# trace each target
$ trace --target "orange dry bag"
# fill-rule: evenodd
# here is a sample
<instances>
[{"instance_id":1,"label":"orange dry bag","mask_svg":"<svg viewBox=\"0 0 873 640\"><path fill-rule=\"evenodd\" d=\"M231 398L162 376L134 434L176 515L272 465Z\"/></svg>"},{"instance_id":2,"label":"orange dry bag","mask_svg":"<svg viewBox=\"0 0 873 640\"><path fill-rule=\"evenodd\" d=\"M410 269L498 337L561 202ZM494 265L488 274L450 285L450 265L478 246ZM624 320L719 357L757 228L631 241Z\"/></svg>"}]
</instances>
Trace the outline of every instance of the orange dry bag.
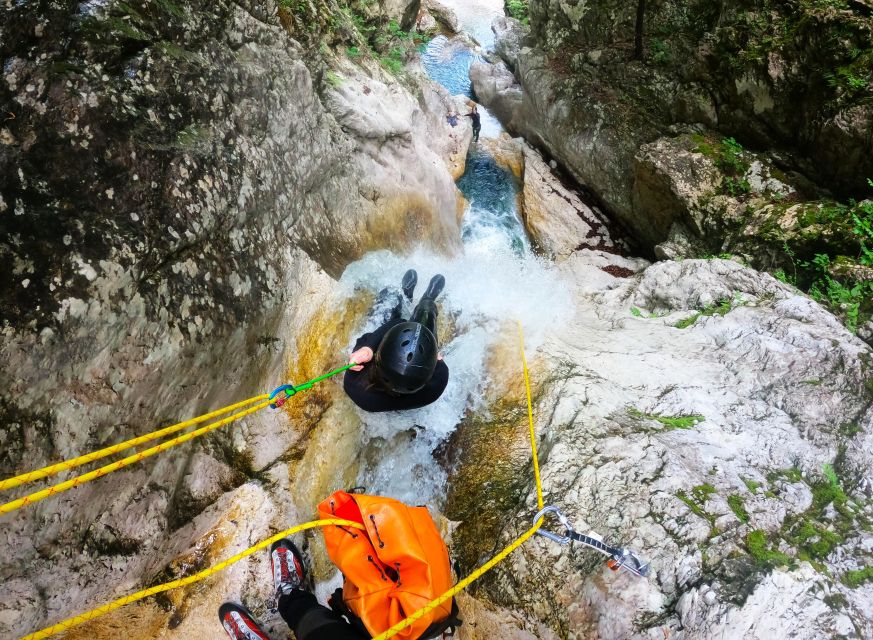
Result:
<instances>
[{"instance_id":1,"label":"orange dry bag","mask_svg":"<svg viewBox=\"0 0 873 640\"><path fill-rule=\"evenodd\" d=\"M372 637L384 632L451 588L452 582L448 551L426 507L410 507L394 499L337 491L317 506L320 518L340 518L362 523L366 530L334 526L324 527L323 532L328 553L331 559L344 575L344 586L334 594L331 606L355 623L359 622ZM420 640L437 637L449 628L459 625L456 606L453 599L444 603L398 633L395 637L410 640Z\"/></svg>"}]
</instances>

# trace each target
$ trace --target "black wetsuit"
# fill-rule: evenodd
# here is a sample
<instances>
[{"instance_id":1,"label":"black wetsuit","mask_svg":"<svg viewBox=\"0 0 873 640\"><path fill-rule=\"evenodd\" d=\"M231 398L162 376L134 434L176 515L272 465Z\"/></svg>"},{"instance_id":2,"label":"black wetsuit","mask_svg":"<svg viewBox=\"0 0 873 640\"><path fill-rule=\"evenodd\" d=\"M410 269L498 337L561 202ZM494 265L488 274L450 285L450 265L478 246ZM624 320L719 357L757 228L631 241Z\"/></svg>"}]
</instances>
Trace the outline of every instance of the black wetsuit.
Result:
<instances>
[{"instance_id":1,"label":"black wetsuit","mask_svg":"<svg viewBox=\"0 0 873 640\"><path fill-rule=\"evenodd\" d=\"M377 412L416 409L432 403L440 397L448 384L449 370L445 362L439 360L432 376L422 389L412 394L393 394L374 387L370 388L370 368L376 365L372 362L367 363L361 372L346 371L344 379L344 388L349 397L362 409L369 412ZM376 330L359 337L354 347L354 351L364 347L370 347L375 353L385 335L391 327L405 321L399 317L391 319Z\"/></svg>"},{"instance_id":2,"label":"black wetsuit","mask_svg":"<svg viewBox=\"0 0 873 640\"><path fill-rule=\"evenodd\" d=\"M480 114L477 112L473 112L466 114L466 117L470 117L472 121L472 126L474 137L474 141L478 141L479 135L481 128L481 123Z\"/></svg>"}]
</instances>

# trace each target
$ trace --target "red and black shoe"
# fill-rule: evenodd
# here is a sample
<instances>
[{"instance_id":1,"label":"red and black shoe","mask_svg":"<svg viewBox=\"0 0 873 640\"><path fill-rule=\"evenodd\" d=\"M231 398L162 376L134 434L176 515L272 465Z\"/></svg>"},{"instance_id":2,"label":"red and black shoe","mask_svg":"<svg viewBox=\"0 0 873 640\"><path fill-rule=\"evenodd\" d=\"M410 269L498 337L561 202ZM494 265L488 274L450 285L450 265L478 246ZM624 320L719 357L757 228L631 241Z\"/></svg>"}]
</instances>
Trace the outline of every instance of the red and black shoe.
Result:
<instances>
[{"instance_id":1,"label":"red and black shoe","mask_svg":"<svg viewBox=\"0 0 873 640\"><path fill-rule=\"evenodd\" d=\"M257 623L249 612L241 606L231 603L224 603L219 609L219 618L221 623L231 640L270 640L266 634Z\"/></svg>"},{"instance_id":2,"label":"red and black shoe","mask_svg":"<svg viewBox=\"0 0 873 640\"><path fill-rule=\"evenodd\" d=\"M271 545L271 563L277 597L290 594L295 589L303 588L305 576L304 566L302 554L290 540L283 538Z\"/></svg>"}]
</instances>

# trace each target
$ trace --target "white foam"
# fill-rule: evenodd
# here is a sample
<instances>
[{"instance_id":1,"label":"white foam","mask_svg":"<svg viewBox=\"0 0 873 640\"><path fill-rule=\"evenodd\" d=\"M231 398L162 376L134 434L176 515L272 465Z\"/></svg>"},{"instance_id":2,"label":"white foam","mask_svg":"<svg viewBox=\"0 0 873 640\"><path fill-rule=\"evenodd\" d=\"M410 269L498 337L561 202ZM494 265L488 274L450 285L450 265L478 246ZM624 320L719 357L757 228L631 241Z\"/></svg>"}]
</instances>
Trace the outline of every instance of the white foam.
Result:
<instances>
[{"instance_id":1,"label":"white foam","mask_svg":"<svg viewBox=\"0 0 873 640\"><path fill-rule=\"evenodd\" d=\"M463 255L450 259L419 251L404 257L385 251L371 253L348 267L340 280L342 294L349 298L362 288L376 294L387 285L397 285L408 268L415 268L419 275L418 295L422 293L433 274L440 273L446 277L446 288L438 300L441 322L452 316L457 333L442 348L450 373L448 388L437 402L417 410L376 414L360 412L365 431L362 435L364 458L378 460L374 465L363 465L358 482L370 492L389 495L417 504L428 502L441 505L444 494L445 475L433 461L431 452L452 433L468 411L485 411L484 394L490 382L485 364L491 346L507 337L500 332L512 331L511 340L516 340L515 320L522 321L529 355L536 348L551 326L570 321L572 310L567 289L552 266L528 253L518 257L505 244L486 242L468 245ZM350 338L349 349L360 333L376 328L362 318L361 326ZM367 447L379 447L379 455L367 456Z\"/></svg>"}]
</instances>

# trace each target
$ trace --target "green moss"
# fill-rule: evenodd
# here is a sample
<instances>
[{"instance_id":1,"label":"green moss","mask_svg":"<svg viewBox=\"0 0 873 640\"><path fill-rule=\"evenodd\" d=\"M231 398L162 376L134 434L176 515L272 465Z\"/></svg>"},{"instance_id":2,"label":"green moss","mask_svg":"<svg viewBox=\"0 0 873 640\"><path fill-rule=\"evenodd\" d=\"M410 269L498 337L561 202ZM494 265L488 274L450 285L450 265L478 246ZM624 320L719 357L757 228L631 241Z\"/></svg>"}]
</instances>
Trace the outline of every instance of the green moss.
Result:
<instances>
[{"instance_id":1,"label":"green moss","mask_svg":"<svg viewBox=\"0 0 873 640\"><path fill-rule=\"evenodd\" d=\"M705 484L698 485L692 488L692 494L697 501L702 504L706 502L710 496L717 492L714 486L708 483L703 483Z\"/></svg>"},{"instance_id":2,"label":"green moss","mask_svg":"<svg viewBox=\"0 0 873 640\"><path fill-rule=\"evenodd\" d=\"M803 560L824 560L832 552L835 547L844 542L843 538L839 535L826 529L823 525L815 523L810 520L803 519L796 524L788 537L790 543L798 547L798 557Z\"/></svg>"},{"instance_id":3,"label":"green moss","mask_svg":"<svg viewBox=\"0 0 873 640\"><path fill-rule=\"evenodd\" d=\"M766 567L789 566L792 564L792 559L784 553L771 549L771 544L765 531L755 530L746 535L746 546L749 553L759 565Z\"/></svg>"},{"instance_id":4,"label":"green moss","mask_svg":"<svg viewBox=\"0 0 873 640\"><path fill-rule=\"evenodd\" d=\"M680 329L684 329L689 327L696 323L696 321L700 318L702 314L698 312L689 317L679 321L673 327Z\"/></svg>"},{"instance_id":5,"label":"green moss","mask_svg":"<svg viewBox=\"0 0 873 640\"><path fill-rule=\"evenodd\" d=\"M756 493L758 488L762 487L762 484L749 478L741 477L742 481L750 492L754 494Z\"/></svg>"},{"instance_id":6,"label":"green moss","mask_svg":"<svg viewBox=\"0 0 873 640\"><path fill-rule=\"evenodd\" d=\"M745 523L749 521L749 517L748 513L745 509L743 499L739 494L730 494L727 499L728 504L733 512L741 522Z\"/></svg>"},{"instance_id":7,"label":"green moss","mask_svg":"<svg viewBox=\"0 0 873 640\"><path fill-rule=\"evenodd\" d=\"M855 423L845 423L840 426L839 431L840 435L846 438L852 438L862 432L860 426Z\"/></svg>"},{"instance_id":8,"label":"green moss","mask_svg":"<svg viewBox=\"0 0 873 640\"><path fill-rule=\"evenodd\" d=\"M710 537L714 537L718 532L715 527L715 516L705 511L704 506L709 497L716 492L715 487L708 483L705 483L692 488L690 494L686 493L683 489L676 493L677 498L687 505L692 512L709 523L710 527Z\"/></svg>"},{"instance_id":9,"label":"green moss","mask_svg":"<svg viewBox=\"0 0 873 640\"><path fill-rule=\"evenodd\" d=\"M677 498L687 505L692 512L702 518L708 521L712 524L714 521L714 516L708 513L693 499L683 490L681 490L676 494Z\"/></svg>"},{"instance_id":10,"label":"green moss","mask_svg":"<svg viewBox=\"0 0 873 640\"><path fill-rule=\"evenodd\" d=\"M842 575L842 582L853 589L858 587L862 584L869 581L873 581L873 566L867 566L859 570L851 570Z\"/></svg>"},{"instance_id":11,"label":"green moss","mask_svg":"<svg viewBox=\"0 0 873 640\"><path fill-rule=\"evenodd\" d=\"M744 306L746 302L739 293L735 293L732 299L725 298L718 301L714 304L705 306L693 315L674 324L675 328L684 329L694 324L700 317L721 316L725 315L737 307Z\"/></svg>"},{"instance_id":12,"label":"green moss","mask_svg":"<svg viewBox=\"0 0 873 640\"><path fill-rule=\"evenodd\" d=\"M803 478L801 470L795 467L785 469L772 471L767 474L768 481L772 483L782 479L789 481L787 482L795 483L802 482Z\"/></svg>"},{"instance_id":13,"label":"green moss","mask_svg":"<svg viewBox=\"0 0 873 640\"><path fill-rule=\"evenodd\" d=\"M628 411L630 415L636 418L647 420L653 420L658 422L665 427L658 431L667 431L679 429L688 430L701 423L706 419L701 415L665 416L658 414L650 414L642 412L635 408L629 408Z\"/></svg>"}]
</instances>

